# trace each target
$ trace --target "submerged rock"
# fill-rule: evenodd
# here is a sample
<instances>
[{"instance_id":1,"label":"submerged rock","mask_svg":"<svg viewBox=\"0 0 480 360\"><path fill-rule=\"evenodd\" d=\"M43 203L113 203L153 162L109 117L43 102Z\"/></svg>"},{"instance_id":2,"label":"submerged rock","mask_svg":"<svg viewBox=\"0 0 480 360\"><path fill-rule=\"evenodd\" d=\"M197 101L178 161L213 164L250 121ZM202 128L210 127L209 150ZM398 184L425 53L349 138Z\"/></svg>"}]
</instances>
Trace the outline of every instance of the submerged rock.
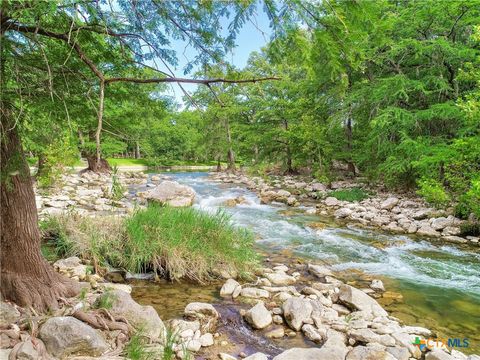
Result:
<instances>
[{"instance_id":1,"label":"submerged rock","mask_svg":"<svg viewBox=\"0 0 480 360\"><path fill-rule=\"evenodd\" d=\"M201 325L202 332L210 332L215 330L219 316L217 310L211 304L205 303L196 302L188 304L185 308L184 314L187 319L192 320L198 320Z\"/></svg>"}]
</instances>

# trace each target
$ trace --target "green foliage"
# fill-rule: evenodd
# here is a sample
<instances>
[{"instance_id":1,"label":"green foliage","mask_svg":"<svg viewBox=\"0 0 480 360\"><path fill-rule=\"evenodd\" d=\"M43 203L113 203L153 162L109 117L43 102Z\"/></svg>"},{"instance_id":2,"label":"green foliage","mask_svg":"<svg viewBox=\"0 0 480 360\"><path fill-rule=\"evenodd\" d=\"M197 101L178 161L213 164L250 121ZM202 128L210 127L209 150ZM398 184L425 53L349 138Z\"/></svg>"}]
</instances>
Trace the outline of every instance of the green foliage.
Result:
<instances>
[{"instance_id":1,"label":"green foliage","mask_svg":"<svg viewBox=\"0 0 480 360\"><path fill-rule=\"evenodd\" d=\"M113 304L116 299L115 298L116 295L111 292L111 291L107 290L100 296L97 299L93 305L95 309L103 309L108 310L112 308Z\"/></svg>"},{"instance_id":2,"label":"green foliage","mask_svg":"<svg viewBox=\"0 0 480 360\"><path fill-rule=\"evenodd\" d=\"M420 195L429 203L437 207L441 207L446 205L450 199L448 195L440 183L433 179L423 179L419 181L419 190L416 192Z\"/></svg>"},{"instance_id":3,"label":"green foliage","mask_svg":"<svg viewBox=\"0 0 480 360\"><path fill-rule=\"evenodd\" d=\"M215 277L219 269L241 273L249 273L258 261L253 246L253 235L245 230L234 227L225 213L209 214L190 208L175 208L150 205L147 209L139 210L129 218L124 219L117 217L87 218L74 213L52 218L43 223L44 234L49 234L49 243L56 247L56 253L81 256L95 261L100 265L126 269L132 272L154 271L173 280L184 278L202 282Z\"/></svg>"},{"instance_id":4,"label":"green foliage","mask_svg":"<svg viewBox=\"0 0 480 360\"><path fill-rule=\"evenodd\" d=\"M461 224L460 228L462 236L480 236L480 222L478 221L474 221L470 222L471 221Z\"/></svg>"},{"instance_id":5,"label":"green foliage","mask_svg":"<svg viewBox=\"0 0 480 360\"><path fill-rule=\"evenodd\" d=\"M70 135L65 135L54 140L51 144L47 146L42 155L43 163L37 174L37 180L40 187L49 187L55 185L55 183L59 181L67 166L73 166L78 158L78 151Z\"/></svg>"},{"instance_id":6,"label":"green foliage","mask_svg":"<svg viewBox=\"0 0 480 360\"><path fill-rule=\"evenodd\" d=\"M350 189L345 189L332 191L328 193L328 196L330 196L334 197L339 200L344 201L355 202L359 202L369 197L369 193L366 191L360 188L352 188Z\"/></svg>"}]
</instances>

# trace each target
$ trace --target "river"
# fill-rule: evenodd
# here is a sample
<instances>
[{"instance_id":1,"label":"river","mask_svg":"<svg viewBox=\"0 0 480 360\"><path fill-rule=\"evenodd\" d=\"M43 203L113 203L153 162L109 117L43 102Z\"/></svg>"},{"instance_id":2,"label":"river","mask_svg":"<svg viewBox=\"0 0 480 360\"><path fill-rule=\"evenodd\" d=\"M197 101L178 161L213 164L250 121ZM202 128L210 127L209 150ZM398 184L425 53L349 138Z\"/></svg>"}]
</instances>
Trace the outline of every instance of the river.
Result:
<instances>
[{"instance_id":1,"label":"river","mask_svg":"<svg viewBox=\"0 0 480 360\"><path fill-rule=\"evenodd\" d=\"M333 270L339 271L344 280L350 280L360 287L370 279L375 278L382 279L390 296L378 300L390 313L409 325L420 325L434 330L439 338L469 338L470 348L459 349L466 353L480 353L480 254L477 249L440 243L412 236L394 235L337 224L327 217L306 215L301 207L293 209L281 204L262 205L255 193L241 186L210 181L206 172L168 173L174 180L193 187L198 195L194 206L204 211L215 212L221 208L229 213L234 224L251 229L256 235L259 252L292 257L329 264ZM248 203L230 207L222 207L225 200L243 195Z\"/></svg>"}]
</instances>

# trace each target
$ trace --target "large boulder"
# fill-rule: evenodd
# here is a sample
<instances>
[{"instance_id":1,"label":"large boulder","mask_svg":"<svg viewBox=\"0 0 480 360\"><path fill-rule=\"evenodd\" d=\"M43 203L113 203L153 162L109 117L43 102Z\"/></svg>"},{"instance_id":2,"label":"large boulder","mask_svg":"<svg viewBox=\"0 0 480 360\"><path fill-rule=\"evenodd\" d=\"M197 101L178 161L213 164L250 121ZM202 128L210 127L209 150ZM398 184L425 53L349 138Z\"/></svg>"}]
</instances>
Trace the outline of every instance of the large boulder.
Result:
<instances>
[{"instance_id":1,"label":"large boulder","mask_svg":"<svg viewBox=\"0 0 480 360\"><path fill-rule=\"evenodd\" d=\"M340 286L338 297L339 301L348 307L354 310L358 310L367 312L371 313L375 316L388 316L387 312L379 305L377 301L372 298L362 291L351 286L346 284Z\"/></svg>"},{"instance_id":2,"label":"large boulder","mask_svg":"<svg viewBox=\"0 0 480 360\"><path fill-rule=\"evenodd\" d=\"M99 302L103 296L103 298L108 297L108 301L111 301L112 305L108 311L114 316L120 316L125 318L137 330L141 329L144 333L147 336L151 339L157 339L164 336L165 332L165 326L157 313L152 306L143 306L134 301L131 297L129 293L121 290L112 290L114 291L109 291L101 295Z\"/></svg>"},{"instance_id":3,"label":"large boulder","mask_svg":"<svg viewBox=\"0 0 480 360\"><path fill-rule=\"evenodd\" d=\"M300 298L296 297L293 297L288 299L284 302L282 307L284 316L287 323L294 330L298 331L302 328L303 324L310 320L313 309L313 307L309 299Z\"/></svg>"},{"instance_id":4,"label":"large boulder","mask_svg":"<svg viewBox=\"0 0 480 360\"><path fill-rule=\"evenodd\" d=\"M63 359L73 355L80 355L99 356L108 350L108 345L100 334L91 327L73 317L68 316L66 317L53 317L48 319L40 329L39 336L44 343L49 353L57 358Z\"/></svg>"},{"instance_id":5,"label":"large boulder","mask_svg":"<svg viewBox=\"0 0 480 360\"><path fill-rule=\"evenodd\" d=\"M178 182L172 181L162 181L159 185L152 189L147 191L142 195L145 199L163 204L166 204L175 207L179 207L190 206L192 205L196 195L195 191L191 187L184 185L179 184Z\"/></svg>"},{"instance_id":6,"label":"large boulder","mask_svg":"<svg viewBox=\"0 0 480 360\"><path fill-rule=\"evenodd\" d=\"M228 279L224 285L222 287L220 291L220 296L224 297L231 296L232 296L236 289L241 286L236 280L232 279Z\"/></svg>"},{"instance_id":7,"label":"large boulder","mask_svg":"<svg viewBox=\"0 0 480 360\"><path fill-rule=\"evenodd\" d=\"M308 264L308 272L315 276L319 278L323 278L326 276L333 276L333 275L330 269L325 266L321 265L313 264Z\"/></svg>"},{"instance_id":8,"label":"large boulder","mask_svg":"<svg viewBox=\"0 0 480 360\"><path fill-rule=\"evenodd\" d=\"M245 319L250 325L256 329L262 329L268 326L272 323L272 316L270 312L266 308L263 303L264 302L259 302L253 307L245 313Z\"/></svg>"}]
</instances>

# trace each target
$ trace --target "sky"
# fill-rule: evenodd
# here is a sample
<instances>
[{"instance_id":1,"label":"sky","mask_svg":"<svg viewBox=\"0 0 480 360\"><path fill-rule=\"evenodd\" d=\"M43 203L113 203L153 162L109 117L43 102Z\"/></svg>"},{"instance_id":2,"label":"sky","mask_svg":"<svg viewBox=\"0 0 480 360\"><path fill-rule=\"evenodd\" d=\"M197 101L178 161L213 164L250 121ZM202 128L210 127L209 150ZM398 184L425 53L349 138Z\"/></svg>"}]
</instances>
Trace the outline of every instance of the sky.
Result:
<instances>
[{"instance_id":1,"label":"sky","mask_svg":"<svg viewBox=\"0 0 480 360\"><path fill-rule=\"evenodd\" d=\"M253 17L241 28L236 40L236 48L226 56L226 61L234 65L238 68L242 68L246 66L250 53L254 51L259 51L269 40L271 35L271 31L268 18L259 5L257 6L256 15ZM176 68L172 68L176 76L181 77L186 77L183 73L183 69L188 60L184 57L194 53L191 48L185 50L185 43L179 41L172 44L177 53L179 64ZM182 97L185 95L177 84L172 84L169 89L166 95L173 96L178 103L183 107ZM203 86L192 84L182 84L183 88L190 93L194 92L197 86ZM225 32L228 25L228 20L225 20L223 24Z\"/></svg>"}]
</instances>

